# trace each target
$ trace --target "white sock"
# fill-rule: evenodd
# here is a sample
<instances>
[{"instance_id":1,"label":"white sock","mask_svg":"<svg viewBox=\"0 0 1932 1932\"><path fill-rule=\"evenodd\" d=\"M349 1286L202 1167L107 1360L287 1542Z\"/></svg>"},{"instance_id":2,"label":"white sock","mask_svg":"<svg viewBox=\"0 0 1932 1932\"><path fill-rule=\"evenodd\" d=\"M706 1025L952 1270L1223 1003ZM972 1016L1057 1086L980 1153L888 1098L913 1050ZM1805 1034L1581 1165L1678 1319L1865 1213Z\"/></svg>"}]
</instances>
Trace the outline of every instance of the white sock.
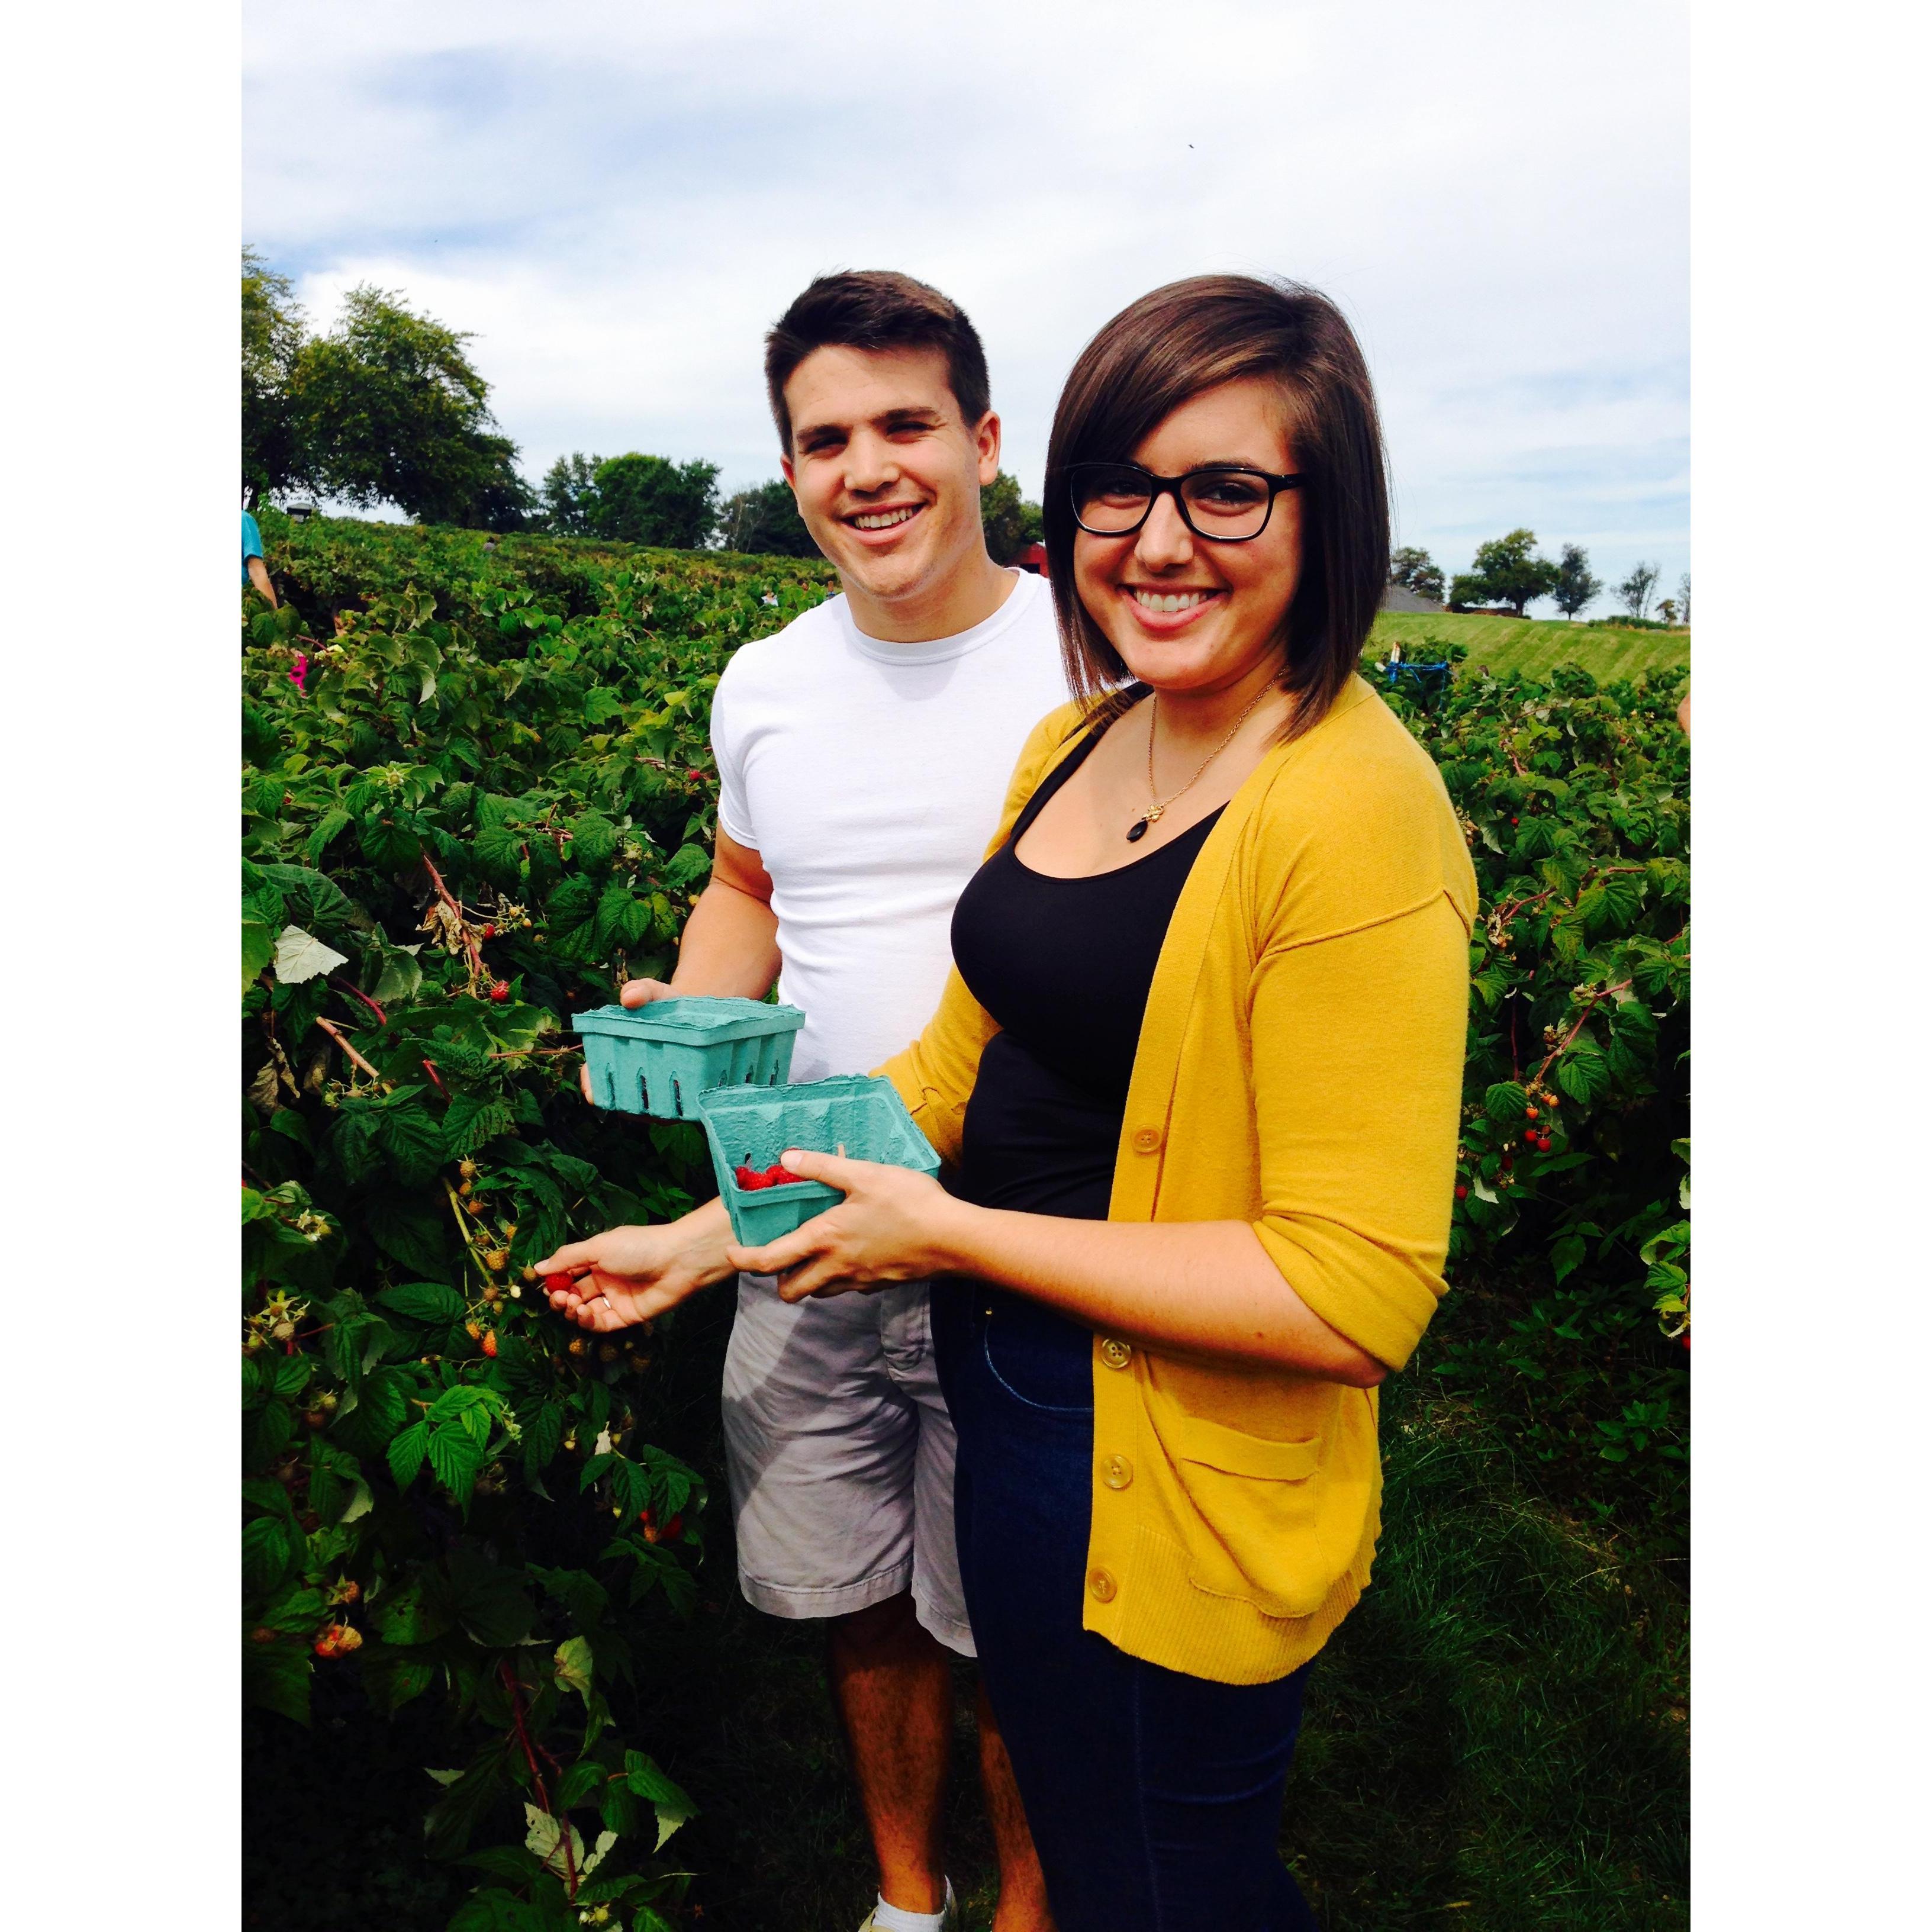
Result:
<instances>
[{"instance_id":1,"label":"white sock","mask_svg":"<svg viewBox=\"0 0 1932 1932\"><path fill-rule=\"evenodd\" d=\"M955 1904L953 1889L949 1876L945 1881L945 1902L940 1911L931 1913L914 1912L890 1904L880 1893L872 1917L877 1932L941 1932L946 1915Z\"/></svg>"}]
</instances>

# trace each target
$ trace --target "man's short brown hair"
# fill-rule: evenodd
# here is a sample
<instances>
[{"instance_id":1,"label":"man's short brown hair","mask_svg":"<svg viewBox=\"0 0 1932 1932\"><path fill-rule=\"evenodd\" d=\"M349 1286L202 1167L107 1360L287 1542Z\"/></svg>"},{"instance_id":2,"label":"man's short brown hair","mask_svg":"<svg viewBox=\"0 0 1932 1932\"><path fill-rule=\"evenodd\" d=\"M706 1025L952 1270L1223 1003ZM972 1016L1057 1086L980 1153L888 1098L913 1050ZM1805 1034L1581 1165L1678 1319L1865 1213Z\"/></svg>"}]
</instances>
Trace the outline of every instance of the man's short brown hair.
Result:
<instances>
[{"instance_id":1,"label":"man's short brown hair","mask_svg":"<svg viewBox=\"0 0 1932 1932\"><path fill-rule=\"evenodd\" d=\"M909 276L890 271L846 272L818 277L794 302L766 338L765 372L770 406L786 454L792 450L791 422L783 392L790 376L808 355L823 346L840 346L875 352L936 348L945 356L950 386L969 430L976 426L990 409L990 388L983 346L964 311L939 291Z\"/></svg>"}]
</instances>

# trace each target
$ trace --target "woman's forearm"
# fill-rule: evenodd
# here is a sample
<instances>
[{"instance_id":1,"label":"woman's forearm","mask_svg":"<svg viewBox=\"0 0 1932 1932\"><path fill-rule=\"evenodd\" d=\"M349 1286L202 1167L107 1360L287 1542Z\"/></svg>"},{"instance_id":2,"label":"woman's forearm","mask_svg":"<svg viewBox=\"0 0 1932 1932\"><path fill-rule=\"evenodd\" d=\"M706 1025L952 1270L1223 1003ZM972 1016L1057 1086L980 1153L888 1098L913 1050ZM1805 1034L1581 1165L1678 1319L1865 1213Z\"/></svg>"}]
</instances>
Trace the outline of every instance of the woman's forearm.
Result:
<instances>
[{"instance_id":1,"label":"woman's forearm","mask_svg":"<svg viewBox=\"0 0 1932 1932\"><path fill-rule=\"evenodd\" d=\"M1096 1329L1172 1351L1266 1364L1366 1388L1381 1382L1387 1368L1318 1317L1282 1276L1246 1222L1137 1223L1093 1222L976 1208L957 1202L946 1216L940 1245L943 1270L976 1278L1022 1293Z\"/></svg>"}]
</instances>

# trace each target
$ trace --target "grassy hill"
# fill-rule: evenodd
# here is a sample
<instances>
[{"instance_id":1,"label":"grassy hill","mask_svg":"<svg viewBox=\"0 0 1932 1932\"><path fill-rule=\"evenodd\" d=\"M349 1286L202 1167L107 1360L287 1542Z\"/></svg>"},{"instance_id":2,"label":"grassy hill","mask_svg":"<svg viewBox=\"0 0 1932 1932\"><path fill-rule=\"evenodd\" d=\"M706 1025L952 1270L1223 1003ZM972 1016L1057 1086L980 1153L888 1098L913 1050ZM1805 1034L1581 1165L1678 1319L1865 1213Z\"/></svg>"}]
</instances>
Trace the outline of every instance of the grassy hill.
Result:
<instances>
[{"instance_id":1,"label":"grassy hill","mask_svg":"<svg viewBox=\"0 0 1932 1932\"><path fill-rule=\"evenodd\" d=\"M1384 612L1377 619L1371 641L1378 653L1399 640L1406 658L1426 658L1426 640L1432 638L1465 645L1470 666L1484 665L1497 673L1513 670L1540 677L1562 662L1577 662L1601 682L1635 676L1647 668L1689 663L1691 635L1688 629L1663 632L1555 621L1526 620L1492 615Z\"/></svg>"}]
</instances>

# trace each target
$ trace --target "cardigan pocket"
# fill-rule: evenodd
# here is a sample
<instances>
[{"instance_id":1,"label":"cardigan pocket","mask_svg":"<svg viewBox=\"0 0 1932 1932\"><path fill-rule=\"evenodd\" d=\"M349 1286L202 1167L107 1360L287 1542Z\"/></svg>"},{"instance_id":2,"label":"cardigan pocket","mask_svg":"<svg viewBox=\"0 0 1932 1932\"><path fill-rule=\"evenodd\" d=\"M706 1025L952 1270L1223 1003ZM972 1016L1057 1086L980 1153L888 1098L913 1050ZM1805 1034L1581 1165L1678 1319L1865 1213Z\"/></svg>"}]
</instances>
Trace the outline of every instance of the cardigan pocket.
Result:
<instances>
[{"instance_id":1,"label":"cardigan pocket","mask_svg":"<svg viewBox=\"0 0 1932 1932\"><path fill-rule=\"evenodd\" d=\"M1182 1489L1206 1533L1189 1538L1190 1582L1208 1593L1243 1599L1270 1617L1303 1618L1319 1609L1354 1552L1354 1540L1332 1552L1322 1532L1322 1438L1282 1440L1258 1437L1198 1418L1178 1418L1162 1429Z\"/></svg>"}]
</instances>

